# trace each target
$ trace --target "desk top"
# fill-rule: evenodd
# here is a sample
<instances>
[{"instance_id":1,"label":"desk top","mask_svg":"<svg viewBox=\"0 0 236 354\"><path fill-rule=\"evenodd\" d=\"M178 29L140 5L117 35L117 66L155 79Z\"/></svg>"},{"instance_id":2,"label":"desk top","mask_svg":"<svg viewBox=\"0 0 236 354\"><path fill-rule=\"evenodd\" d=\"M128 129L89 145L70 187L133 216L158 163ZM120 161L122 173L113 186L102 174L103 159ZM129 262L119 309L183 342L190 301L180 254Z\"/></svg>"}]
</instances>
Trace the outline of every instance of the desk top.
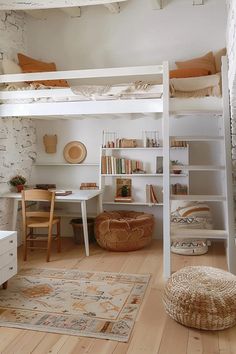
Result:
<instances>
[{"instance_id":1,"label":"desk top","mask_svg":"<svg viewBox=\"0 0 236 354\"><path fill-rule=\"evenodd\" d=\"M101 194L102 194L102 190L72 190L72 194L64 196L56 196L56 201L65 202L77 202L86 201L95 197ZM9 192L7 193L5 193L0 196L2 198L10 198L14 199L21 200L21 193Z\"/></svg>"}]
</instances>

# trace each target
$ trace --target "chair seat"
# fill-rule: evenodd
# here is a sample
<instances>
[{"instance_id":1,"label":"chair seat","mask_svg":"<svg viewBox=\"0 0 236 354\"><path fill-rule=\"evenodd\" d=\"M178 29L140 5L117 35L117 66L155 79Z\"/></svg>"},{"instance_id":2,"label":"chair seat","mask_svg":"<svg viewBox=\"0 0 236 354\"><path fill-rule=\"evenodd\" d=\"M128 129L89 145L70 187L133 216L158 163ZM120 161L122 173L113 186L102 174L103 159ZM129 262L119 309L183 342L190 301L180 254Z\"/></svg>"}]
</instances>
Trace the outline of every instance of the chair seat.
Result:
<instances>
[{"instance_id":1,"label":"chair seat","mask_svg":"<svg viewBox=\"0 0 236 354\"><path fill-rule=\"evenodd\" d=\"M45 228L49 227L49 220L44 218L30 218L26 220L27 226L27 227L32 228L37 227L41 228L45 227ZM52 224L58 224L56 223L60 222L60 218L56 217L54 218L53 219Z\"/></svg>"}]
</instances>

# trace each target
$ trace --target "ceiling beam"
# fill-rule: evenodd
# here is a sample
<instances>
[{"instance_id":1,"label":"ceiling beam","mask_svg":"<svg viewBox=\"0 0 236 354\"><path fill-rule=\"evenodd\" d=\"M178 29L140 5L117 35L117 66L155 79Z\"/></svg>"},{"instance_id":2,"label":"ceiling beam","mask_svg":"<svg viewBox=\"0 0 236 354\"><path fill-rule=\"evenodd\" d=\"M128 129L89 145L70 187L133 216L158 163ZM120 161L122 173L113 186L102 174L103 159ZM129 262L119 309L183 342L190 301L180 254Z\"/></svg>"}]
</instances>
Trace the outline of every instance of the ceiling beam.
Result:
<instances>
[{"instance_id":1,"label":"ceiling beam","mask_svg":"<svg viewBox=\"0 0 236 354\"><path fill-rule=\"evenodd\" d=\"M80 7L74 7L70 8L61 8L60 10L67 14L68 15L72 18L76 18L81 16L81 11Z\"/></svg>"},{"instance_id":2,"label":"ceiling beam","mask_svg":"<svg viewBox=\"0 0 236 354\"><path fill-rule=\"evenodd\" d=\"M118 3L112 3L108 4L104 4L104 5L111 13L116 14L120 12L120 7Z\"/></svg>"},{"instance_id":3,"label":"ceiling beam","mask_svg":"<svg viewBox=\"0 0 236 354\"><path fill-rule=\"evenodd\" d=\"M193 0L193 5L204 5L204 0Z\"/></svg>"},{"instance_id":4,"label":"ceiling beam","mask_svg":"<svg viewBox=\"0 0 236 354\"><path fill-rule=\"evenodd\" d=\"M25 1L19 0L0 0L0 10L21 10L25 11L26 10L43 9L47 9L54 8L52 9L60 8L79 7L83 6L98 5L107 5L117 3L117 0L46 0L48 1L42 0L23 0ZM119 2L129 1L127 0L119 0Z\"/></svg>"},{"instance_id":5,"label":"ceiling beam","mask_svg":"<svg viewBox=\"0 0 236 354\"><path fill-rule=\"evenodd\" d=\"M157 10L163 9L163 0L151 0L151 3L152 9Z\"/></svg>"}]
</instances>

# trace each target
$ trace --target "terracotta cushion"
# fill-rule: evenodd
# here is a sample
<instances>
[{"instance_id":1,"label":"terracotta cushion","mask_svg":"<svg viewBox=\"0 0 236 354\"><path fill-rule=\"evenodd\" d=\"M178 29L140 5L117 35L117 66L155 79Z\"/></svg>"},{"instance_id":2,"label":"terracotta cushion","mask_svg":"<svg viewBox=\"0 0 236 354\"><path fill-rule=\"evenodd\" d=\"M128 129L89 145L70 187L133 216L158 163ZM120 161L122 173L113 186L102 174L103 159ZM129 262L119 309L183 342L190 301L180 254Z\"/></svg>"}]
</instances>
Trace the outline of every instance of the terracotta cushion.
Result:
<instances>
[{"instance_id":1,"label":"terracotta cushion","mask_svg":"<svg viewBox=\"0 0 236 354\"><path fill-rule=\"evenodd\" d=\"M171 70L170 73L170 78L181 78L194 77L205 76L210 74L210 72L208 69L200 68L184 68L182 69Z\"/></svg>"},{"instance_id":2,"label":"terracotta cushion","mask_svg":"<svg viewBox=\"0 0 236 354\"><path fill-rule=\"evenodd\" d=\"M20 53L18 53L18 61L23 73L49 72L56 71L57 71L57 69L55 63L46 63L32 58L27 56ZM38 81L34 81L34 83L42 84L48 86L67 87L69 86L66 80L42 80Z\"/></svg>"},{"instance_id":3,"label":"terracotta cushion","mask_svg":"<svg viewBox=\"0 0 236 354\"><path fill-rule=\"evenodd\" d=\"M176 64L178 69L195 68L201 68L210 71L211 74L215 74L216 73L215 60L214 56L212 52L210 52L205 55L201 57L196 58L185 61L177 61Z\"/></svg>"}]
</instances>

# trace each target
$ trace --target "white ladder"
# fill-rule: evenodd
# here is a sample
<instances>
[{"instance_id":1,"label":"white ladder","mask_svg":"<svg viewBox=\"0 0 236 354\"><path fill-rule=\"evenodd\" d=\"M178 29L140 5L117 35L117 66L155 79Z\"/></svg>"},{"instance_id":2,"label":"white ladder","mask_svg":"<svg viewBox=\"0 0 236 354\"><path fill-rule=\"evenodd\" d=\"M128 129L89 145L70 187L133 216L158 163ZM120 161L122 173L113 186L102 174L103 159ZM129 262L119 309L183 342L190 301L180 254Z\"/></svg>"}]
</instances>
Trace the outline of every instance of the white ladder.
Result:
<instances>
[{"instance_id":1,"label":"white ladder","mask_svg":"<svg viewBox=\"0 0 236 354\"><path fill-rule=\"evenodd\" d=\"M221 136L199 136L195 135L189 136L175 136L170 137L169 105L167 97L167 89L165 83L166 75L169 80L164 68L163 122L163 151L164 155L163 164L163 198L164 204L163 213L164 263L163 261L164 275L165 280L171 275L171 253L170 249L171 243L171 237L217 239L221 239L226 241L226 249L228 268L232 273L236 274L236 253L234 229L234 212L233 195L231 151L230 131L229 97L228 93L227 60L225 56L222 60L222 79L223 107ZM214 141L220 144L222 155L222 165L191 165L181 166L182 169L188 171L221 171L221 188L222 194L214 195L170 195L170 138L188 142ZM170 222L170 208L171 200L202 201L216 202L223 203L223 213L224 229L220 230L185 230L171 231ZM176 170L181 167L176 166Z\"/></svg>"}]
</instances>

